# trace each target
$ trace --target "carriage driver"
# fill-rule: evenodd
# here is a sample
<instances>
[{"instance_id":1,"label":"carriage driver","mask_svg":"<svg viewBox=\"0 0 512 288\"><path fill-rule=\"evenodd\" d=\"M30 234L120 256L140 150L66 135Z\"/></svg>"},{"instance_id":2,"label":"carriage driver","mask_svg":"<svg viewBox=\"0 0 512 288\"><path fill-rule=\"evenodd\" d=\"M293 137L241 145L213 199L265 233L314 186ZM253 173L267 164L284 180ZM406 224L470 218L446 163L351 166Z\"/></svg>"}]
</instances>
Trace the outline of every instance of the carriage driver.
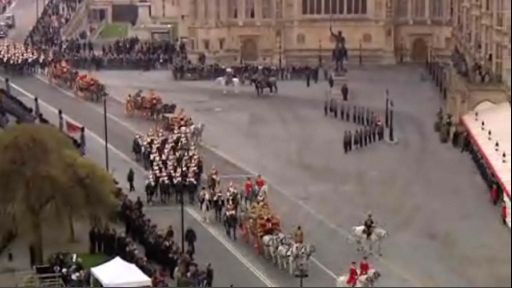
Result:
<instances>
[{"instance_id":1,"label":"carriage driver","mask_svg":"<svg viewBox=\"0 0 512 288\"><path fill-rule=\"evenodd\" d=\"M233 70L230 68L226 68L226 76L225 74L226 83L224 84L229 85L233 84L232 83L233 77Z\"/></svg>"},{"instance_id":2,"label":"carriage driver","mask_svg":"<svg viewBox=\"0 0 512 288\"><path fill-rule=\"evenodd\" d=\"M370 214L369 212L366 221L365 219L363 226L364 224L364 229L363 233L366 234L366 235L368 239L371 237L375 224L374 220L373 220L371 212Z\"/></svg>"},{"instance_id":3,"label":"carriage driver","mask_svg":"<svg viewBox=\"0 0 512 288\"><path fill-rule=\"evenodd\" d=\"M294 232L294 242L298 244L302 244L304 241L304 234L301 228L301 226L297 226L296 230Z\"/></svg>"}]
</instances>

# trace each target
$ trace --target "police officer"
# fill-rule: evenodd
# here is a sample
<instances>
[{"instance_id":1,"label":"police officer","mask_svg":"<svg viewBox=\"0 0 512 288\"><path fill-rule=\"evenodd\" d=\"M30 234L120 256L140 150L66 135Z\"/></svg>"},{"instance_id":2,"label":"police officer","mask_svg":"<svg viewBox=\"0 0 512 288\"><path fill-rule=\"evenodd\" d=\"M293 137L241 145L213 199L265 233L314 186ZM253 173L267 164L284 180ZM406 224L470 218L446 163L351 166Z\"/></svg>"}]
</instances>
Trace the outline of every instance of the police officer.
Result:
<instances>
[{"instance_id":1,"label":"police officer","mask_svg":"<svg viewBox=\"0 0 512 288\"><path fill-rule=\"evenodd\" d=\"M348 131L348 150L349 152L352 151L353 147L353 136L352 131Z\"/></svg>"},{"instance_id":2,"label":"police officer","mask_svg":"<svg viewBox=\"0 0 512 288\"><path fill-rule=\"evenodd\" d=\"M364 133L362 128L360 128L359 131L359 142L362 149L363 145L366 146L366 143L364 143Z\"/></svg>"},{"instance_id":3,"label":"police officer","mask_svg":"<svg viewBox=\"0 0 512 288\"><path fill-rule=\"evenodd\" d=\"M357 111L357 106L354 106L353 109L353 116L352 114L353 118L353 123L356 124L357 124L357 113L358 109Z\"/></svg>"},{"instance_id":4,"label":"police officer","mask_svg":"<svg viewBox=\"0 0 512 288\"><path fill-rule=\"evenodd\" d=\"M341 121L345 120L345 108L343 103L341 103L340 106L340 120L343 120Z\"/></svg>"},{"instance_id":5,"label":"police officer","mask_svg":"<svg viewBox=\"0 0 512 288\"><path fill-rule=\"evenodd\" d=\"M359 139L360 141L359 135L359 131L357 130L355 130L354 135L354 143L353 141L355 149L359 149L360 148L360 144Z\"/></svg>"},{"instance_id":6,"label":"police officer","mask_svg":"<svg viewBox=\"0 0 512 288\"><path fill-rule=\"evenodd\" d=\"M344 132L343 141L343 145L344 153L347 154L348 150L348 132L346 131Z\"/></svg>"}]
</instances>

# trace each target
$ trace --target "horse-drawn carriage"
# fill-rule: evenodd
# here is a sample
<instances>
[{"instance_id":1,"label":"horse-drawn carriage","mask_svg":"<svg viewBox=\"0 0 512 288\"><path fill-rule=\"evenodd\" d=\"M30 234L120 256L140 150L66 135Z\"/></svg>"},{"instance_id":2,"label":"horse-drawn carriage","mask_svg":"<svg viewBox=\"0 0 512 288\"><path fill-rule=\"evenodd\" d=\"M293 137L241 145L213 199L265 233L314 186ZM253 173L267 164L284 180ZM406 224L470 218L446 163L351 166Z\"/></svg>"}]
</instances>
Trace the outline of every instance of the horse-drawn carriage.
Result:
<instances>
[{"instance_id":1,"label":"horse-drawn carriage","mask_svg":"<svg viewBox=\"0 0 512 288\"><path fill-rule=\"evenodd\" d=\"M107 96L106 89L104 85L100 83L97 79L87 74L82 74L77 76L76 78L74 90L76 95L84 99L89 101L98 102Z\"/></svg>"},{"instance_id":2,"label":"horse-drawn carriage","mask_svg":"<svg viewBox=\"0 0 512 288\"><path fill-rule=\"evenodd\" d=\"M161 97L156 94L151 89L148 95L143 95L141 90L137 91L133 96L129 94L125 104L125 112L130 116L137 114L141 115L148 118L157 119L160 114L161 109L163 105Z\"/></svg>"},{"instance_id":3,"label":"horse-drawn carriage","mask_svg":"<svg viewBox=\"0 0 512 288\"><path fill-rule=\"evenodd\" d=\"M263 254L264 250L262 241L264 236L269 235L273 235L281 232L281 224L280 219L271 211L269 203L265 200L252 203L248 208L245 216L241 224L243 228L245 238L247 242L253 241L253 244L259 254Z\"/></svg>"},{"instance_id":4,"label":"horse-drawn carriage","mask_svg":"<svg viewBox=\"0 0 512 288\"><path fill-rule=\"evenodd\" d=\"M78 72L71 68L65 61L61 61L51 65L49 71L49 78L51 83L59 86L63 86L66 88L73 88L76 79L78 75Z\"/></svg>"}]
</instances>

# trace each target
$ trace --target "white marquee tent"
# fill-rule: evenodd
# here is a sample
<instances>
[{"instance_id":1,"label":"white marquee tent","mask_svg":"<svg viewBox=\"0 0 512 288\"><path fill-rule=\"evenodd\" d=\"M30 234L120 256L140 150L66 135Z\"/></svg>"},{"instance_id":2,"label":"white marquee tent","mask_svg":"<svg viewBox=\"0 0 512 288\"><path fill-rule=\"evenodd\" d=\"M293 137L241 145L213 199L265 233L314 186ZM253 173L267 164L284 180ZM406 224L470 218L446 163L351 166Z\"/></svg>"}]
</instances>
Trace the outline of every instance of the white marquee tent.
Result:
<instances>
[{"instance_id":1,"label":"white marquee tent","mask_svg":"<svg viewBox=\"0 0 512 288\"><path fill-rule=\"evenodd\" d=\"M110 261L95 267L91 268L91 273L94 278L98 280L103 287L151 287L152 283L151 279L146 275L135 265L125 261L121 257L116 257Z\"/></svg>"},{"instance_id":2,"label":"white marquee tent","mask_svg":"<svg viewBox=\"0 0 512 288\"><path fill-rule=\"evenodd\" d=\"M472 140L477 146L481 154L485 160L489 168L493 172L502 188L507 212L507 217L506 222L510 228L511 223L510 212L511 165L511 108L510 103L506 102L498 105L483 103L473 111L463 116L462 121L468 132Z\"/></svg>"}]
</instances>

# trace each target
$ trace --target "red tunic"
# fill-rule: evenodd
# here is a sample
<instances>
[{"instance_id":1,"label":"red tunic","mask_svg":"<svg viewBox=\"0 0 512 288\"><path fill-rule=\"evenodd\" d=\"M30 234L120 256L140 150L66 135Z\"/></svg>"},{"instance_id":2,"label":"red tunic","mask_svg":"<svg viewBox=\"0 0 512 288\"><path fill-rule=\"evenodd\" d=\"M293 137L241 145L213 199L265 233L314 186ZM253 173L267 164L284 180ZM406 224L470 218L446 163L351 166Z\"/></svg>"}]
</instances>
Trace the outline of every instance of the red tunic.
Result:
<instances>
[{"instance_id":1,"label":"red tunic","mask_svg":"<svg viewBox=\"0 0 512 288\"><path fill-rule=\"evenodd\" d=\"M367 275L370 268L368 263L365 261L361 261L360 264L360 270L359 275Z\"/></svg>"},{"instance_id":2,"label":"red tunic","mask_svg":"<svg viewBox=\"0 0 512 288\"><path fill-rule=\"evenodd\" d=\"M253 183L250 181L246 181L245 184L245 191L246 197L249 197L251 195L253 188Z\"/></svg>"},{"instance_id":3,"label":"red tunic","mask_svg":"<svg viewBox=\"0 0 512 288\"><path fill-rule=\"evenodd\" d=\"M346 282L347 285L355 286L356 282L357 282L358 274L357 269L355 267L351 267L349 272L349 276Z\"/></svg>"},{"instance_id":4,"label":"red tunic","mask_svg":"<svg viewBox=\"0 0 512 288\"><path fill-rule=\"evenodd\" d=\"M257 179L256 180L256 186L257 186L260 191L262 187L265 186L265 180L261 178Z\"/></svg>"},{"instance_id":5,"label":"red tunic","mask_svg":"<svg viewBox=\"0 0 512 288\"><path fill-rule=\"evenodd\" d=\"M490 192L491 199L492 203L497 203L498 199L498 191L496 187L493 187Z\"/></svg>"}]
</instances>

